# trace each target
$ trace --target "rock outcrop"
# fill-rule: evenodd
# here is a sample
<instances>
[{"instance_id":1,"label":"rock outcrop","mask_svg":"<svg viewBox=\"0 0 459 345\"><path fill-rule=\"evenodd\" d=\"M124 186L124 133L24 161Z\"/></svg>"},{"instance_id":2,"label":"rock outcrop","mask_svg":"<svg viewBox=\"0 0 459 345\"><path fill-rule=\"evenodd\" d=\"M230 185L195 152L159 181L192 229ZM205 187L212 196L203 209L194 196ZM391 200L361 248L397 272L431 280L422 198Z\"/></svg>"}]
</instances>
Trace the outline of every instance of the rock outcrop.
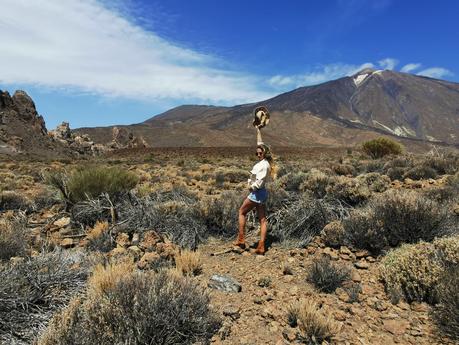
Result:
<instances>
[{"instance_id":1,"label":"rock outcrop","mask_svg":"<svg viewBox=\"0 0 459 345\"><path fill-rule=\"evenodd\" d=\"M14 154L25 151L36 152L45 151L52 148L52 142L47 135L47 131L43 117L38 114L33 101L24 91L17 90L12 97L8 92L0 90L0 153Z\"/></svg>"},{"instance_id":2,"label":"rock outcrop","mask_svg":"<svg viewBox=\"0 0 459 345\"><path fill-rule=\"evenodd\" d=\"M113 137L112 141L108 146L113 149L134 148L144 148L149 146L143 138L134 136L134 134L123 127L114 127L112 130L112 137Z\"/></svg>"},{"instance_id":3,"label":"rock outcrop","mask_svg":"<svg viewBox=\"0 0 459 345\"><path fill-rule=\"evenodd\" d=\"M62 122L62 124L57 126L55 130L49 131L49 136L55 141L71 149L79 154L88 155L96 155L107 151L109 147L99 144L95 144L87 134L77 135L79 134L72 133L68 122Z\"/></svg>"}]
</instances>

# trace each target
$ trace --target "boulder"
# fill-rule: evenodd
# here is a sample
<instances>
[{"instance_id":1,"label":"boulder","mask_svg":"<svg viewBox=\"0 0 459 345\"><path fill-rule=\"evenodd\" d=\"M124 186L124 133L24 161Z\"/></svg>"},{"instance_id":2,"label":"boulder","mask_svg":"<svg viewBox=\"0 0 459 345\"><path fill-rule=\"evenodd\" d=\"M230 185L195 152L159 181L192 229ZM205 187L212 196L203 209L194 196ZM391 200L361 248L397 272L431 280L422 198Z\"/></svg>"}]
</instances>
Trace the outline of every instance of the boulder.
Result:
<instances>
[{"instance_id":1,"label":"boulder","mask_svg":"<svg viewBox=\"0 0 459 345\"><path fill-rule=\"evenodd\" d=\"M230 276L227 275L223 275L215 274L213 275L212 275L208 283L208 287L222 291L229 292L241 292L242 288L241 284L236 280Z\"/></svg>"}]
</instances>

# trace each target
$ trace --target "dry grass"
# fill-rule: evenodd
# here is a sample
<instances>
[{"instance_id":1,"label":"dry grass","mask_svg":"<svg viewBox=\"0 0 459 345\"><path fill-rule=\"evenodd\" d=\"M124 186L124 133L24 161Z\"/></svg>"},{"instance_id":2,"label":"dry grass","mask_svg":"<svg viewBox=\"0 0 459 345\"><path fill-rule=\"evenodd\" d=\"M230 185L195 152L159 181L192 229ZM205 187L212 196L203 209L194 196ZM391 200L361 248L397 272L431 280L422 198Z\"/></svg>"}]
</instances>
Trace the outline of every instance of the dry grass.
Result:
<instances>
[{"instance_id":1,"label":"dry grass","mask_svg":"<svg viewBox=\"0 0 459 345\"><path fill-rule=\"evenodd\" d=\"M27 241L28 239L26 229L27 218L23 215L20 214L16 215L10 212L4 215L0 219L0 260L8 260L12 257L17 256L21 256L25 254L28 245Z\"/></svg>"},{"instance_id":2,"label":"dry grass","mask_svg":"<svg viewBox=\"0 0 459 345\"><path fill-rule=\"evenodd\" d=\"M331 316L325 315L323 311L319 309L317 304L313 301L309 300L302 300L297 310L298 313L297 318L298 325L301 335L302 340L308 343L316 343L320 344L324 341L330 341L333 336L337 331L337 327Z\"/></svg>"},{"instance_id":3,"label":"dry grass","mask_svg":"<svg viewBox=\"0 0 459 345\"><path fill-rule=\"evenodd\" d=\"M197 251L186 250L182 250L179 254L175 256L175 261L176 269L180 272L185 276L194 276L199 275L202 271L202 265L201 254Z\"/></svg>"},{"instance_id":4,"label":"dry grass","mask_svg":"<svg viewBox=\"0 0 459 345\"><path fill-rule=\"evenodd\" d=\"M88 281L88 285L91 293L95 296L104 296L108 294L120 281L133 272L135 267L131 259L127 258L123 260L116 262L112 262L105 265L100 264L96 266L93 271L91 276Z\"/></svg>"}]
</instances>

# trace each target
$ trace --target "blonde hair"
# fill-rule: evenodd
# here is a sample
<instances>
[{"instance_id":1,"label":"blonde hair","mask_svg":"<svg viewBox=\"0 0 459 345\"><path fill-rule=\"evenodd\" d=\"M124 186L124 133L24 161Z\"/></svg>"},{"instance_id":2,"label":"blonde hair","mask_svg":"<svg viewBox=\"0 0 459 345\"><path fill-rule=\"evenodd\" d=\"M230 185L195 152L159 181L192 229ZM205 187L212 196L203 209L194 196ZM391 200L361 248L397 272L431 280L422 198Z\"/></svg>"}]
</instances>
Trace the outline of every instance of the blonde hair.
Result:
<instances>
[{"instance_id":1,"label":"blonde hair","mask_svg":"<svg viewBox=\"0 0 459 345\"><path fill-rule=\"evenodd\" d=\"M273 179L275 179L277 176L278 168L274 161L274 158L270 149L269 146L268 146L264 144L260 144L256 146L259 148L263 151L264 157L269 163L270 165L270 174Z\"/></svg>"}]
</instances>

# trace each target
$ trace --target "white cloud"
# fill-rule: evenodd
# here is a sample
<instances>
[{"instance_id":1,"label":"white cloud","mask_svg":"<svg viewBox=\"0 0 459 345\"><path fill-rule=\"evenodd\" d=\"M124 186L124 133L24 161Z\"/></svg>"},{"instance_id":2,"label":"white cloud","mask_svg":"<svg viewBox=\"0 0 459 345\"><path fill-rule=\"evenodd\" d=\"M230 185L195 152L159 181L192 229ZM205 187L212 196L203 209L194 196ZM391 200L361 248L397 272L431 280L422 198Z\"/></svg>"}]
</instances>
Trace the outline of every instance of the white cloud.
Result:
<instances>
[{"instance_id":1,"label":"white cloud","mask_svg":"<svg viewBox=\"0 0 459 345\"><path fill-rule=\"evenodd\" d=\"M403 66L400 71L405 73L409 73L415 70L420 68L423 65L420 63L410 63Z\"/></svg>"},{"instance_id":2,"label":"white cloud","mask_svg":"<svg viewBox=\"0 0 459 345\"><path fill-rule=\"evenodd\" d=\"M426 76L428 77L440 79L446 77L455 75L452 72L445 68L439 67L431 67L433 68L428 68L421 71L416 74L419 75Z\"/></svg>"},{"instance_id":3,"label":"white cloud","mask_svg":"<svg viewBox=\"0 0 459 345\"><path fill-rule=\"evenodd\" d=\"M352 75L365 68L372 68L375 66L371 63L366 63L359 65L345 64L338 63L321 66L308 73L287 76L277 75L269 79L268 83L272 86L279 89L284 89L287 87L297 88L296 87L312 85L343 77Z\"/></svg>"},{"instance_id":4,"label":"white cloud","mask_svg":"<svg viewBox=\"0 0 459 345\"><path fill-rule=\"evenodd\" d=\"M0 82L7 84L30 84L56 88L70 88L109 96L136 99L197 99L207 102L243 102L259 100L271 96L259 89L258 77L230 71L215 67L218 61L211 56L181 47L135 25L118 12L105 7L98 0L44 0L40 1L16 0L2 0L0 15L0 29L2 33L2 41L0 45Z\"/></svg>"},{"instance_id":5,"label":"white cloud","mask_svg":"<svg viewBox=\"0 0 459 345\"><path fill-rule=\"evenodd\" d=\"M393 70L398 63L398 60L391 58L386 58L378 61L380 67L384 69L391 70Z\"/></svg>"}]
</instances>

